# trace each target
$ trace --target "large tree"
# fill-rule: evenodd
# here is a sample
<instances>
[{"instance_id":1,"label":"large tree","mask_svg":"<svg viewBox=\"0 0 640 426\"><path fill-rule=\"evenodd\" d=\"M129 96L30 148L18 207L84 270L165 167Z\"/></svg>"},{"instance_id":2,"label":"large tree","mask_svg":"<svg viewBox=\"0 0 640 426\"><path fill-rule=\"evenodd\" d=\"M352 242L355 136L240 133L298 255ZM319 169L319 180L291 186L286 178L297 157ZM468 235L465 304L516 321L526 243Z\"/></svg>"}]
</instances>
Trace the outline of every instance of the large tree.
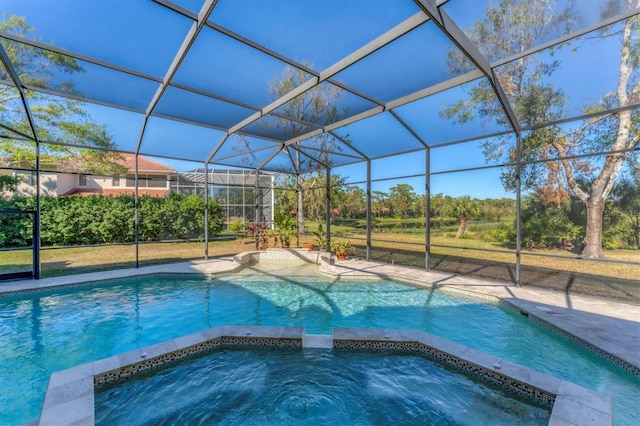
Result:
<instances>
[{"instance_id":1,"label":"large tree","mask_svg":"<svg viewBox=\"0 0 640 426\"><path fill-rule=\"evenodd\" d=\"M278 114L271 116L263 122L265 126L274 126L278 129L282 129L286 138L291 139L302 135L316 129L307 123L321 126L338 121L346 112L338 109L335 105L342 95L343 89L328 83L324 83L315 86L291 100L277 110ZM303 148L299 142L287 150L291 156L299 178L297 209L298 230L304 232L304 189L300 184L305 174L322 169L323 165L328 167L332 166L331 154L341 152L342 148L329 133L323 133L305 141L304 148L312 151L313 156L319 159L322 164L313 161L302 153ZM293 90L309 79L311 75L301 69L287 66L283 72L272 80L269 86L269 91L274 100L280 98ZM304 61L303 66L309 69L313 68L312 64Z\"/></svg>"},{"instance_id":2,"label":"large tree","mask_svg":"<svg viewBox=\"0 0 640 426\"><path fill-rule=\"evenodd\" d=\"M389 189L389 193L388 200L392 210L393 215L398 218L407 218L411 216L411 211L417 197L413 187L408 184L402 183L394 186Z\"/></svg>"},{"instance_id":3,"label":"large tree","mask_svg":"<svg viewBox=\"0 0 640 426\"><path fill-rule=\"evenodd\" d=\"M540 128L535 126L566 116L564 108L568 100L561 88L552 86L544 79L551 75L562 65L558 54L552 49L549 55L534 55L524 56L500 67L497 74L521 124L534 129L523 136L520 153L523 164L520 174L523 189L533 189L544 201L560 203L575 195L586 205L587 217L583 254L587 257L602 257L602 228L604 208L617 177L639 143L638 110L624 109L638 103L640 88L638 81L638 65L640 54L639 17L635 16L621 23L610 26L598 32L597 37L616 37L620 41L618 78L615 93L608 94L596 105L585 105L584 113L597 113L613 108L624 108L614 114L595 115L576 126L551 126ZM468 32L469 37L490 61L507 57L518 52L525 52L553 33L568 31L579 17L571 2L562 3L567 6L559 11L554 0L503 0L499 2L490 2L484 19L478 21ZM443 110L443 115L456 118L462 122L472 119L475 114L505 123L504 114L489 85L483 82L473 88L468 99L449 106ZM514 162L517 158L516 147L505 148L507 141L498 139L483 144L486 158L498 162ZM640 8L640 0L609 0L603 5L602 18L612 16L627 8ZM453 71L458 71L467 64L460 53L452 50L449 56L449 65ZM502 179L506 189L515 190L517 169L513 166L503 174ZM589 157L588 152L611 152L603 157ZM564 48L580 49L582 45L578 42L565 44Z\"/></svg>"},{"instance_id":4,"label":"large tree","mask_svg":"<svg viewBox=\"0 0 640 426\"><path fill-rule=\"evenodd\" d=\"M120 173L127 170L120 165L120 155L112 151L116 147L106 126L96 123L86 111L82 102L66 97L49 95L34 90L27 92L31 111L35 121L39 140L44 143L40 146L41 167L51 169L103 173ZM21 82L28 87L41 88L66 94L78 94L69 75L85 72L74 58L4 38L2 45ZM36 152L32 132L17 89L12 86L0 85L0 121L5 138L0 138L0 162L5 166L31 167L35 164ZM0 32L24 38L37 31L28 24L25 17L9 16L0 22ZM11 81L6 69L0 65L0 80Z\"/></svg>"}]
</instances>

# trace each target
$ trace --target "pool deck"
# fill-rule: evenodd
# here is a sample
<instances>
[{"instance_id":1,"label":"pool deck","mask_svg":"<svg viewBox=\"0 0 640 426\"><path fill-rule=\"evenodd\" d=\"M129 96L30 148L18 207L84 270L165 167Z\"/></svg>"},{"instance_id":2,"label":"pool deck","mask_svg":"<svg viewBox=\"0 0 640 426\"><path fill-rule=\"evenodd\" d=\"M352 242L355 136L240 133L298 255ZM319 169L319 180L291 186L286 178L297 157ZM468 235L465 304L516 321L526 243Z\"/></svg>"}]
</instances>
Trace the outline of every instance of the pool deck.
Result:
<instances>
[{"instance_id":1,"label":"pool deck","mask_svg":"<svg viewBox=\"0 0 640 426\"><path fill-rule=\"evenodd\" d=\"M635 369L635 375L640 371L640 305L603 300L584 296L528 287L518 287L511 283L493 281L466 276L436 272L390 264L371 262L359 259L349 259L343 262L335 262L327 257L318 255L319 272L338 278L371 278L386 277L417 284L496 297L549 324L623 361ZM0 284L0 293L40 289L94 281L106 280L159 273L190 273L213 274L227 273L254 267L241 264L236 256L144 267L47 278L39 280L18 280ZM296 265L281 265L279 272L295 273Z\"/></svg>"}]
</instances>

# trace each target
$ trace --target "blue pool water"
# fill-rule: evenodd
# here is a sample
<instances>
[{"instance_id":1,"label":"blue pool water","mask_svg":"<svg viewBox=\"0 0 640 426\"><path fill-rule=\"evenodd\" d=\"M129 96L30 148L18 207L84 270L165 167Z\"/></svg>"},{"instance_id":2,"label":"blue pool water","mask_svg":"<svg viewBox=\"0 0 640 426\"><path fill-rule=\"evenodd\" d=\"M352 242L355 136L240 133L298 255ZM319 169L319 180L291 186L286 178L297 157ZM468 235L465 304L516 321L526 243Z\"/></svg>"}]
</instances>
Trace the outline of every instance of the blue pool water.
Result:
<instances>
[{"instance_id":1,"label":"blue pool water","mask_svg":"<svg viewBox=\"0 0 640 426\"><path fill-rule=\"evenodd\" d=\"M614 400L614 421L619 425L640 424L640 379L607 362L565 339L508 310L471 300L456 298L441 293L390 282L364 282L346 283L319 276L291 276L285 278L231 275L209 279L203 277L167 276L143 277L105 285L0 299L0 418L3 424L19 424L35 419L39 414L49 375L55 371L223 324L305 326L308 333L331 333L332 327L362 327L420 329L612 396Z\"/></svg>"},{"instance_id":2,"label":"blue pool water","mask_svg":"<svg viewBox=\"0 0 640 426\"><path fill-rule=\"evenodd\" d=\"M550 410L515 400L503 392L475 382L465 376L439 366L422 357L410 354L359 353L322 350L274 350L266 351L233 349L213 353L201 358L185 361L147 377L140 377L96 394L96 425L214 425L329 425L508 425L548 425Z\"/></svg>"}]
</instances>

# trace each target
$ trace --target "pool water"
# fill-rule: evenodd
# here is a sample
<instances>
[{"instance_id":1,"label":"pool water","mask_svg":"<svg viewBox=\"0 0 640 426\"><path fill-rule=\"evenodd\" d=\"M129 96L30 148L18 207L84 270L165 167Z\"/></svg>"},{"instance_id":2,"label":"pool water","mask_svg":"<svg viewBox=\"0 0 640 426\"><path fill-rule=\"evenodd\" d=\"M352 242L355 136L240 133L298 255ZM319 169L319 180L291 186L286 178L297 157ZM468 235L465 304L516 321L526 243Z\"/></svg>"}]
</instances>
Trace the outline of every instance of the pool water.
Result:
<instances>
[{"instance_id":1,"label":"pool water","mask_svg":"<svg viewBox=\"0 0 640 426\"><path fill-rule=\"evenodd\" d=\"M467 377L441 367L417 355L405 354L359 353L323 350L240 350L234 349L217 352L159 371L148 377L135 379L96 394L96 425L173 425L177 424L256 425L326 424L347 425L437 424L442 425L547 425L551 411L519 401L501 391L475 383Z\"/></svg>"},{"instance_id":2,"label":"pool water","mask_svg":"<svg viewBox=\"0 0 640 426\"><path fill-rule=\"evenodd\" d=\"M135 278L122 282L0 299L0 420L9 425L24 423L38 418L49 376L52 372L220 325L257 325L304 326L308 333L331 333L332 327L356 327L420 329L611 396L614 400L614 421L620 425L640 424L640 379L605 361L577 345L510 310L468 299L458 298L428 289L422 289L386 281L348 283L317 275L284 277L248 275L233 275L213 277L167 275Z\"/></svg>"}]
</instances>

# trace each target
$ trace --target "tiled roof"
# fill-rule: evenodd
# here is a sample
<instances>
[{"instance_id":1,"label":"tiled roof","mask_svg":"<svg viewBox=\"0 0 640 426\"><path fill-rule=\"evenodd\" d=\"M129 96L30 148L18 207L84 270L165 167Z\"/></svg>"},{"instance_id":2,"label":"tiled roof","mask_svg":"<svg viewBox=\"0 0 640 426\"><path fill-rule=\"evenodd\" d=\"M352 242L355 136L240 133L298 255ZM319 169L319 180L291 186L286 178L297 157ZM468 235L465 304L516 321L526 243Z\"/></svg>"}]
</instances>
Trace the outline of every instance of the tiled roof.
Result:
<instances>
[{"instance_id":1,"label":"tiled roof","mask_svg":"<svg viewBox=\"0 0 640 426\"><path fill-rule=\"evenodd\" d=\"M170 190L169 189L161 188L153 189L155 188L139 188L138 192L139 196L146 195L157 197L163 197L169 194ZM122 195L133 195L135 192L133 188L111 188L107 189L103 189L102 192L103 195L111 195L115 196Z\"/></svg>"},{"instance_id":2,"label":"tiled roof","mask_svg":"<svg viewBox=\"0 0 640 426\"><path fill-rule=\"evenodd\" d=\"M136 194L133 188L112 188L108 189L90 188L75 188L60 196L78 196L101 195L109 196L130 195ZM168 195L170 191L168 189L160 188L156 189L152 188L139 188L138 193L140 196L147 195L154 197L164 197Z\"/></svg>"},{"instance_id":3,"label":"tiled roof","mask_svg":"<svg viewBox=\"0 0 640 426\"><path fill-rule=\"evenodd\" d=\"M154 161L142 156L138 156L138 172L167 172L174 173L175 169L161 163ZM135 172L135 155L127 153L122 153L123 161L120 162L131 172Z\"/></svg>"}]
</instances>

